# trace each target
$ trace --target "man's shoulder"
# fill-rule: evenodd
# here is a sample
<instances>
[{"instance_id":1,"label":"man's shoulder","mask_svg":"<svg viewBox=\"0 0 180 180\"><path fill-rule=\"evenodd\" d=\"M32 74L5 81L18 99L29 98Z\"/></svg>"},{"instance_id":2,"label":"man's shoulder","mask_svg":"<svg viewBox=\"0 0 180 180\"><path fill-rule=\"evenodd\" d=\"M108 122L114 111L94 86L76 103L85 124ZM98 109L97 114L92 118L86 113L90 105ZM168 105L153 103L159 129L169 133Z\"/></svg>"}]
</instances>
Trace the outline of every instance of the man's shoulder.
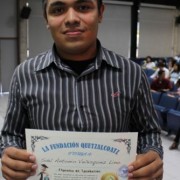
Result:
<instances>
[{"instance_id":1,"label":"man's shoulder","mask_svg":"<svg viewBox=\"0 0 180 180\"><path fill-rule=\"evenodd\" d=\"M125 66L134 66L132 67L140 68L140 65L134 61L129 58L125 57L124 56L113 51L105 48L104 47L102 48L103 52L103 58L104 58L108 61L115 65L120 67Z\"/></svg>"},{"instance_id":2,"label":"man's shoulder","mask_svg":"<svg viewBox=\"0 0 180 180\"><path fill-rule=\"evenodd\" d=\"M43 66L46 62L50 60L50 56L52 55L52 51L50 50L46 51L45 51L41 53L40 53L33 57L31 57L27 59L21 63L19 64L18 68L21 69L28 69L32 71L38 70L37 69L40 65L40 67L44 67Z\"/></svg>"},{"instance_id":3,"label":"man's shoulder","mask_svg":"<svg viewBox=\"0 0 180 180\"><path fill-rule=\"evenodd\" d=\"M38 63L41 61L46 59L46 57L50 52L50 50L46 51L45 51L41 53L40 53L35 56L28 58L23 62L22 63L22 64L35 63L37 62Z\"/></svg>"},{"instance_id":4,"label":"man's shoulder","mask_svg":"<svg viewBox=\"0 0 180 180\"><path fill-rule=\"evenodd\" d=\"M166 78L162 79L165 81L163 82L171 83L170 79Z\"/></svg>"}]
</instances>

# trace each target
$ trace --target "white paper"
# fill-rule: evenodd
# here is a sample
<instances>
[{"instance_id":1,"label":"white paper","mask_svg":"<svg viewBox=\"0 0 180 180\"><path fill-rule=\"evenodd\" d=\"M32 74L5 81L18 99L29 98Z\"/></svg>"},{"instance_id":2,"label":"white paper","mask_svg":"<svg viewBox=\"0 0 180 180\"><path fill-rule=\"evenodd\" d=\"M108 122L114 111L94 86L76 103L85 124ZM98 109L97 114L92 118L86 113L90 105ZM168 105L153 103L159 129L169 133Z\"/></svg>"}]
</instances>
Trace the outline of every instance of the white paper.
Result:
<instances>
[{"instance_id":1,"label":"white paper","mask_svg":"<svg viewBox=\"0 0 180 180\"><path fill-rule=\"evenodd\" d=\"M37 173L33 176L28 179L31 180L38 180L43 175L44 180L121 180L119 179L127 180L127 167L129 163L135 160L137 145L137 133L106 133L84 132L51 131L43 130L34 130L26 129L26 135L27 151L34 153L37 159L38 166Z\"/></svg>"}]
</instances>

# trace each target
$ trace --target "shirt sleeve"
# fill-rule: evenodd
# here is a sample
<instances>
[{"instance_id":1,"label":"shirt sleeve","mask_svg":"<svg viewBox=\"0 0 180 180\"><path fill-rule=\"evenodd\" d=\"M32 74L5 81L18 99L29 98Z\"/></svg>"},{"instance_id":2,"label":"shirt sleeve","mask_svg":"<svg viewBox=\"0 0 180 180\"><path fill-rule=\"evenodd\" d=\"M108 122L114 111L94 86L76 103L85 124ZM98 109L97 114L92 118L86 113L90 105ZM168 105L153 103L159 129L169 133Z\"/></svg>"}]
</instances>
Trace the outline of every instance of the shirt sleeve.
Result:
<instances>
[{"instance_id":1,"label":"shirt sleeve","mask_svg":"<svg viewBox=\"0 0 180 180\"><path fill-rule=\"evenodd\" d=\"M163 151L161 137L161 131L159 123L157 114L154 108L152 97L150 90L150 87L145 74L142 71L142 77L139 89L138 88L137 95L134 101L134 107L132 112L131 123L130 122L131 131L137 131L138 133L138 142L137 153L144 153L150 150L154 150L155 151L159 154L162 159L163 155Z\"/></svg>"},{"instance_id":2,"label":"shirt sleeve","mask_svg":"<svg viewBox=\"0 0 180 180\"><path fill-rule=\"evenodd\" d=\"M165 78L169 78L170 74L168 69L164 69L165 73Z\"/></svg>"},{"instance_id":3,"label":"shirt sleeve","mask_svg":"<svg viewBox=\"0 0 180 180\"><path fill-rule=\"evenodd\" d=\"M18 73L17 68L14 73L11 81L10 88L8 104L8 108L7 109L4 123L1 134L2 135L1 146L1 150L3 151L6 147L10 147L11 146L21 148L25 148L25 139L24 135L25 123L27 119L26 111L21 100L21 94L18 81L17 75Z\"/></svg>"},{"instance_id":4,"label":"shirt sleeve","mask_svg":"<svg viewBox=\"0 0 180 180\"><path fill-rule=\"evenodd\" d=\"M149 77L153 79L157 77L159 69L158 69Z\"/></svg>"},{"instance_id":5,"label":"shirt sleeve","mask_svg":"<svg viewBox=\"0 0 180 180\"><path fill-rule=\"evenodd\" d=\"M168 85L167 86L168 88L167 89L171 90L173 87L173 85L171 81L170 80L166 80L169 81L167 83Z\"/></svg>"}]
</instances>

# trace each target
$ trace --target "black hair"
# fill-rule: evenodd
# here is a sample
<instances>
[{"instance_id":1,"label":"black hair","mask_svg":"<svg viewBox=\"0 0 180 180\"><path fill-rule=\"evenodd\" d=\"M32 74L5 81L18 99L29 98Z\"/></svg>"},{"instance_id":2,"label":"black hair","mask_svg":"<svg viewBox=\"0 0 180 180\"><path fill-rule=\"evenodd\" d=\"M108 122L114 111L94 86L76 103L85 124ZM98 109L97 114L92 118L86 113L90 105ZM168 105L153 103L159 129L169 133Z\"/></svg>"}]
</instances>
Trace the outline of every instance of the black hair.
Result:
<instances>
[{"instance_id":1,"label":"black hair","mask_svg":"<svg viewBox=\"0 0 180 180\"><path fill-rule=\"evenodd\" d=\"M149 58L152 62L152 57L151 56L147 56L146 59L148 59Z\"/></svg>"},{"instance_id":2,"label":"black hair","mask_svg":"<svg viewBox=\"0 0 180 180\"><path fill-rule=\"evenodd\" d=\"M176 83L177 86L180 86L180 79L178 79Z\"/></svg>"},{"instance_id":3,"label":"black hair","mask_svg":"<svg viewBox=\"0 0 180 180\"><path fill-rule=\"evenodd\" d=\"M158 65L158 67L165 67L164 63L163 62L159 62Z\"/></svg>"},{"instance_id":4,"label":"black hair","mask_svg":"<svg viewBox=\"0 0 180 180\"><path fill-rule=\"evenodd\" d=\"M43 10L44 17L47 17L46 13L46 9L47 3L48 0L42 0ZM98 6L98 10L100 13L100 9L101 7L103 2L102 1L104 0L97 0Z\"/></svg>"},{"instance_id":5,"label":"black hair","mask_svg":"<svg viewBox=\"0 0 180 180\"><path fill-rule=\"evenodd\" d=\"M179 74L180 70L180 63L179 62L175 62L173 66L176 65L177 66L177 70L173 70L172 72L178 72Z\"/></svg>"},{"instance_id":6,"label":"black hair","mask_svg":"<svg viewBox=\"0 0 180 180\"><path fill-rule=\"evenodd\" d=\"M158 76L160 76L166 71L162 70L159 70L158 72Z\"/></svg>"},{"instance_id":7,"label":"black hair","mask_svg":"<svg viewBox=\"0 0 180 180\"><path fill-rule=\"evenodd\" d=\"M100 9L102 5L102 0L97 0L98 2L98 9L100 13Z\"/></svg>"}]
</instances>

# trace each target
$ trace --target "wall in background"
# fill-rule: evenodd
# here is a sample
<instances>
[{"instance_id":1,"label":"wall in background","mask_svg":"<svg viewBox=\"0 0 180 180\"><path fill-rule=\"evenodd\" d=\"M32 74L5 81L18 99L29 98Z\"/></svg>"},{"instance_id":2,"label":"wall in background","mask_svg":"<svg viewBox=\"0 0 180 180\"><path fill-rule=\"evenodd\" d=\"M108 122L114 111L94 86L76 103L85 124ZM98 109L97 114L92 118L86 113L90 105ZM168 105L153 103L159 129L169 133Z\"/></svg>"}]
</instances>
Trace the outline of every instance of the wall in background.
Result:
<instances>
[{"instance_id":1,"label":"wall in background","mask_svg":"<svg viewBox=\"0 0 180 180\"><path fill-rule=\"evenodd\" d=\"M42 1L35 0L31 0L30 2L30 6L32 9L31 15L30 15L28 27L29 28L28 32L29 30L29 56L32 57L52 47L53 40L51 38L49 30L47 30L45 20L43 16Z\"/></svg>"},{"instance_id":2,"label":"wall in background","mask_svg":"<svg viewBox=\"0 0 180 180\"><path fill-rule=\"evenodd\" d=\"M139 37L139 55L140 57L144 57L148 55L152 55L156 57L170 56L174 55L175 44L174 43L174 34L176 11L176 9L161 8L147 7L142 7L140 8L139 19L140 24Z\"/></svg>"},{"instance_id":3,"label":"wall in background","mask_svg":"<svg viewBox=\"0 0 180 180\"><path fill-rule=\"evenodd\" d=\"M131 28L131 4L124 4L118 3L114 4L110 2L109 2L105 4L106 6L102 23L100 24L98 36L102 43L102 45L109 49L114 51L117 53L122 55L126 57L129 57L130 53L130 48Z\"/></svg>"},{"instance_id":4,"label":"wall in background","mask_svg":"<svg viewBox=\"0 0 180 180\"><path fill-rule=\"evenodd\" d=\"M18 39L17 38L17 1L15 0L0 0L0 27L0 93L9 91L9 86L11 78L12 75L14 70L17 65L17 50L18 52L17 43Z\"/></svg>"}]
</instances>

